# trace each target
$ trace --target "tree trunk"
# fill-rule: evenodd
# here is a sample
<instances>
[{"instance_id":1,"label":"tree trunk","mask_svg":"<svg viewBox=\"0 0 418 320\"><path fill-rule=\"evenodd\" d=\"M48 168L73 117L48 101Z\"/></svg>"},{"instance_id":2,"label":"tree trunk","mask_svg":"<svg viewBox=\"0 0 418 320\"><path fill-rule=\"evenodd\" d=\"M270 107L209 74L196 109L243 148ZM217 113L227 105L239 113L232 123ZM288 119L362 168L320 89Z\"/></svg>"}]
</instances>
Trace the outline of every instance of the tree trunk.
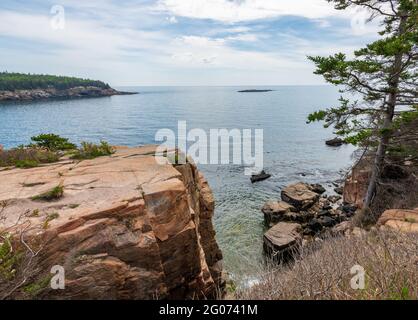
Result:
<instances>
[{"instance_id":1,"label":"tree trunk","mask_svg":"<svg viewBox=\"0 0 418 320\"><path fill-rule=\"evenodd\" d=\"M382 126L379 128L382 133L376 153L367 192L364 201L363 209L370 209L371 206L376 193L378 181L383 167L387 148L391 138L392 134L391 130L396 107L398 90L403 60L403 53L399 53L395 57L391 74L388 82L390 90L387 101L385 103L387 106L385 110L385 117ZM406 16L401 16L398 35L401 35L405 33Z\"/></svg>"}]
</instances>

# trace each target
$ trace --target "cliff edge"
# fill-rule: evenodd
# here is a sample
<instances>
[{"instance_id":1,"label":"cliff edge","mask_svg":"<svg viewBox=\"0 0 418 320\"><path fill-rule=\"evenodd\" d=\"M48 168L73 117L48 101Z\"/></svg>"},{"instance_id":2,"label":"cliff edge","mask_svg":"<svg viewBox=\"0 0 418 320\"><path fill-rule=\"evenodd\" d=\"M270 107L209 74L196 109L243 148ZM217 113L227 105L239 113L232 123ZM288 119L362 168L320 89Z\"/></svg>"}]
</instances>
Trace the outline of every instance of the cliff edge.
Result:
<instances>
[{"instance_id":1,"label":"cliff edge","mask_svg":"<svg viewBox=\"0 0 418 320\"><path fill-rule=\"evenodd\" d=\"M26 298L30 295L43 299L181 299L208 298L215 297L223 285L222 274L222 254L216 242L212 219L214 212L214 198L206 180L193 163L173 167L165 158L166 165L156 164L154 146L134 148L120 148L111 156L82 161L62 160L57 163L31 169L16 169L0 171L0 229L14 245L15 251L23 250L29 254L34 267L18 290L9 293L12 298ZM51 268L57 265L65 268L65 290L51 290L48 280L51 276ZM34 292L33 287L42 289Z\"/></svg>"}]
</instances>

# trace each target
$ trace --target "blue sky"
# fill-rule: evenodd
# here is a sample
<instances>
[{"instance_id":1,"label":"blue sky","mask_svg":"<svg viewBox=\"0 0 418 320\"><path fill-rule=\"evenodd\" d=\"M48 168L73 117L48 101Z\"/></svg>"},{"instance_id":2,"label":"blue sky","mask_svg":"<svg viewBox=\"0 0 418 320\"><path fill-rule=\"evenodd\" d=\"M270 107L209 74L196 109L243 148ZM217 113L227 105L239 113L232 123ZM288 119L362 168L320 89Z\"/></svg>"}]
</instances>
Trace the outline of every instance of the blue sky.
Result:
<instances>
[{"instance_id":1,"label":"blue sky","mask_svg":"<svg viewBox=\"0 0 418 320\"><path fill-rule=\"evenodd\" d=\"M365 13L357 11L344 12L336 11L326 0L89 0L64 0L60 1L38 0L0 0L0 69L10 71L70 75L103 80L114 86L132 85L311 85L323 83L321 78L312 74L314 66L306 59L306 55L326 55L338 52L349 53L376 38L377 24L364 24ZM64 28L54 28L52 22L61 17L65 18ZM51 14L51 8L57 5L62 6L65 15Z\"/></svg>"}]
</instances>

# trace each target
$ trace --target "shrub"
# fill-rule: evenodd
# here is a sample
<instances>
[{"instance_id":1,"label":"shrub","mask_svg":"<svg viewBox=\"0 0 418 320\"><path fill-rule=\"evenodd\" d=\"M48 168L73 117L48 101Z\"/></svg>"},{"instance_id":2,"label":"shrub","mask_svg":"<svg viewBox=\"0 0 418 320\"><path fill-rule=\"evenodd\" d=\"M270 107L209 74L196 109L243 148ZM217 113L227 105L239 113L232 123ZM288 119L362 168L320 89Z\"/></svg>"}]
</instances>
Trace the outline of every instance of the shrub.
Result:
<instances>
[{"instance_id":1,"label":"shrub","mask_svg":"<svg viewBox=\"0 0 418 320\"><path fill-rule=\"evenodd\" d=\"M32 197L32 200L50 201L55 200L62 198L64 191L64 187L61 185L59 185L46 192L36 196Z\"/></svg>"},{"instance_id":2,"label":"shrub","mask_svg":"<svg viewBox=\"0 0 418 320\"><path fill-rule=\"evenodd\" d=\"M112 154L115 152L113 148L106 142L105 141L101 141L99 145L91 143L86 142L82 142L80 148L75 152L71 158L80 160L87 159L91 159L102 156L107 156Z\"/></svg>"},{"instance_id":3,"label":"shrub","mask_svg":"<svg viewBox=\"0 0 418 320\"><path fill-rule=\"evenodd\" d=\"M74 144L68 141L69 139L61 137L59 135L48 133L50 134L41 134L37 136L31 137L31 140L35 143L31 146L41 147L39 148L45 148L51 151L59 151L72 150L77 148L78 147Z\"/></svg>"},{"instance_id":4,"label":"shrub","mask_svg":"<svg viewBox=\"0 0 418 320\"><path fill-rule=\"evenodd\" d=\"M292 265L283 265L279 266L271 264L259 275L259 284L247 289L241 289L237 294L238 299L261 300L355 300L359 299L366 300L418 299L418 235L393 232L373 231L362 237L341 237L325 239L322 243L318 243L302 248L300 255ZM365 270L365 288L361 290L355 290L351 288L350 281L353 276L350 271L354 265L361 265Z\"/></svg>"},{"instance_id":5,"label":"shrub","mask_svg":"<svg viewBox=\"0 0 418 320\"><path fill-rule=\"evenodd\" d=\"M21 168L30 168L35 167L43 163L50 163L55 162L59 160L59 156L55 153L48 150L31 147L19 147L14 149L6 150L0 152L0 167L15 166Z\"/></svg>"}]
</instances>

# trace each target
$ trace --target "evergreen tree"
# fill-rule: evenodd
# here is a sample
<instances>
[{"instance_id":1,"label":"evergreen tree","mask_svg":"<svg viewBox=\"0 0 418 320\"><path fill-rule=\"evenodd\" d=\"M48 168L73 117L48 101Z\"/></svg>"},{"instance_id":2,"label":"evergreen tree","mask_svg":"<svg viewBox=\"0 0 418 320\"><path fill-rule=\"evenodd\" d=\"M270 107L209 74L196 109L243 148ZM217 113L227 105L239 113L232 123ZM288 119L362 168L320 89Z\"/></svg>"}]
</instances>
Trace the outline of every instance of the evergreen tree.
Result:
<instances>
[{"instance_id":1,"label":"evergreen tree","mask_svg":"<svg viewBox=\"0 0 418 320\"><path fill-rule=\"evenodd\" d=\"M316 121L325 121L325 127L334 126L336 133L344 138L346 142L372 149L374 153L374 162L366 196L364 200L364 209L369 209L374 199L390 141L395 130L403 124L402 119L409 119L417 116L418 96L418 72L417 68L418 50L417 46L418 40L417 22L418 18L418 1L414 0L326 0L334 5L337 10L359 7L366 9L370 12L370 21L374 19L382 19L382 29L378 40L355 52L353 60L347 59L345 54L340 53L327 57L309 57L316 65L316 74L322 75L327 82L342 87L340 93L349 93L353 96L360 96L357 101L342 95L339 107L322 110L309 115L309 122Z\"/></svg>"}]
</instances>

